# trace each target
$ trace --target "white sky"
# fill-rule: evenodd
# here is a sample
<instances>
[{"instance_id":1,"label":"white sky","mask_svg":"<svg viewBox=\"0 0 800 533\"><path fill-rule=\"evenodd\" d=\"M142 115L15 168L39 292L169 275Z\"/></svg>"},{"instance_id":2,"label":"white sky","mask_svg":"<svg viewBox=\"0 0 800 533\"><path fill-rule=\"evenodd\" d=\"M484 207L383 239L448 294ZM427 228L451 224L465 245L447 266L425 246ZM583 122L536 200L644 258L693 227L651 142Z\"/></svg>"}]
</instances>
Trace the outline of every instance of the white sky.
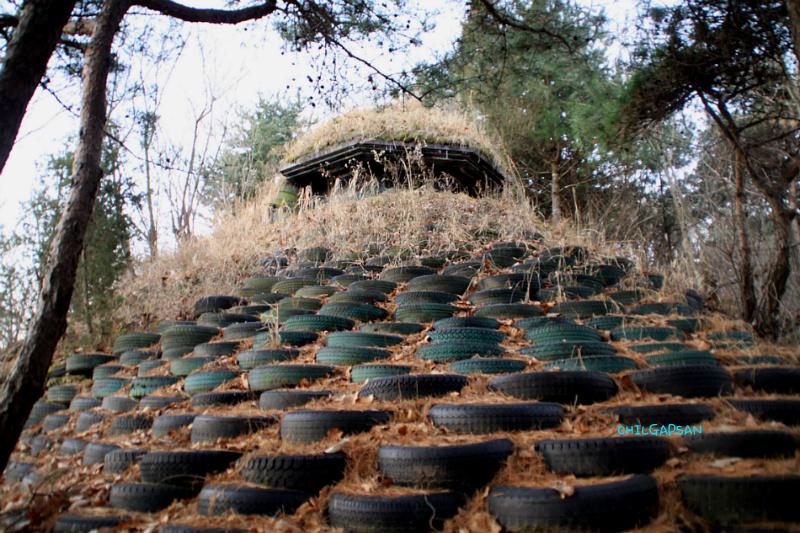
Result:
<instances>
[{"instance_id":1,"label":"white sky","mask_svg":"<svg viewBox=\"0 0 800 533\"><path fill-rule=\"evenodd\" d=\"M221 95L216 106L216 122L221 123L235 116L235 110L251 108L260 94L267 96L284 92L288 84L290 95L303 86L303 81L313 70L306 58L280 54L280 39L271 30L265 42L263 28L271 24L268 20L248 25L249 32L241 28L210 25L183 25L189 36L188 44L166 84L160 111L164 132L173 143L189 143L195 109L203 106L207 89ZM46 156L60 150L69 136L77 132L77 117L66 110L47 92L38 89L29 107L16 143L0 179L0 225L7 230L14 227L20 216L20 203L28 198ZM447 50L459 31L464 2L454 0L418 1L427 6L434 6L441 12L434 21L437 28L424 36L423 47L388 64L388 57L369 57L381 67L396 71ZM581 0L582 4L603 8L612 21L612 31L624 33L635 18L635 0L624 0L605 2ZM77 101L79 87L64 87L57 91L61 100L73 104ZM193 0L184 3L200 7L220 6L223 2L210 0ZM368 104L370 94L353 94L351 107ZM348 109L336 109L336 114Z\"/></svg>"}]
</instances>

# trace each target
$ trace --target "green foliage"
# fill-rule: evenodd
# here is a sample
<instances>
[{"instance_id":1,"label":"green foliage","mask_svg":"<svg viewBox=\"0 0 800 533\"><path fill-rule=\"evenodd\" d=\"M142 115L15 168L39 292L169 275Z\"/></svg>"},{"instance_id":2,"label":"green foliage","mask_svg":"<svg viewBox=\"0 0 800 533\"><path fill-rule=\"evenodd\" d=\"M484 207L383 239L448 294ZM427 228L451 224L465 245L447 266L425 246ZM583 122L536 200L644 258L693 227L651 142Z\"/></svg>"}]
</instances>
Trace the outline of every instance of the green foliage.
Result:
<instances>
[{"instance_id":1,"label":"green foliage","mask_svg":"<svg viewBox=\"0 0 800 533\"><path fill-rule=\"evenodd\" d=\"M597 172L607 160L606 150L600 149L614 134L610 129L620 83L604 63L604 54L602 50L604 18L566 0L536 0L529 2L500 2L501 11L529 29L517 29L501 23L479 3L472 5L455 50L436 65L422 65L414 72L427 97L434 100L453 97L478 106L489 124L499 131L532 192L543 190L555 172L568 184L578 187L596 180L601 174Z\"/></svg>"},{"instance_id":2,"label":"green foliage","mask_svg":"<svg viewBox=\"0 0 800 533\"><path fill-rule=\"evenodd\" d=\"M683 108L697 95L708 105L723 103L746 115L752 113L759 89L781 83L785 78L785 59L794 47L784 0L768 0L757 2L733 2L726 0L693 0L651 12L651 23L635 52L635 70L624 91L623 119L628 130L638 131L641 127L663 120Z\"/></svg>"},{"instance_id":3,"label":"green foliage","mask_svg":"<svg viewBox=\"0 0 800 533\"><path fill-rule=\"evenodd\" d=\"M108 341L113 333L111 311L117 303L113 291L114 285L128 265L131 257L130 244L133 224L126 212L141 200L134 190L133 180L121 173L122 160L118 145L108 142L103 147L102 168L104 174L87 231L84 248L79 264L71 306L67 344L93 347ZM19 339L32 315L47 263L49 250L62 211L66 204L71 179L72 153L65 151L50 157L43 172L40 183L24 206L24 215L16 231L0 239L1 258L0 271L0 345L11 343Z\"/></svg>"},{"instance_id":4,"label":"green foliage","mask_svg":"<svg viewBox=\"0 0 800 533\"><path fill-rule=\"evenodd\" d=\"M261 183L273 177L281 159L281 148L294 137L301 124L302 103L297 99L292 101L281 97L266 98L261 97L253 111L240 114L240 123L232 139L228 141L222 153L213 166L204 171L204 195L206 202L216 207L230 205L233 201L250 197Z\"/></svg>"}]
</instances>

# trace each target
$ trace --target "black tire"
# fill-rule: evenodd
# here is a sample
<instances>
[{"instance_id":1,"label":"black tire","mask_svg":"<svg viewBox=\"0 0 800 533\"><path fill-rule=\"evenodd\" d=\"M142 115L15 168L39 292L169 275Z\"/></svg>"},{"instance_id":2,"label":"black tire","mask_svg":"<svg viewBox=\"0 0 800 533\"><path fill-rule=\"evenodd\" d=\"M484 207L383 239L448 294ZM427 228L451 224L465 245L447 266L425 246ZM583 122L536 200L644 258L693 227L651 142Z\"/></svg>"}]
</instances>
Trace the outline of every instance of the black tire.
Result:
<instances>
[{"instance_id":1,"label":"black tire","mask_svg":"<svg viewBox=\"0 0 800 533\"><path fill-rule=\"evenodd\" d=\"M147 450L135 448L121 448L107 453L104 458L104 473L120 474L124 472L133 465L138 463L141 458L147 453Z\"/></svg>"},{"instance_id":2,"label":"black tire","mask_svg":"<svg viewBox=\"0 0 800 533\"><path fill-rule=\"evenodd\" d=\"M739 477L691 475L679 478L678 484L687 507L693 512L714 524L729 525L758 522L800 522L800 508L797 504L797 495L800 491L800 475Z\"/></svg>"},{"instance_id":3,"label":"black tire","mask_svg":"<svg viewBox=\"0 0 800 533\"><path fill-rule=\"evenodd\" d=\"M689 398L696 397L713 397L732 393L732 380L727 371L717 366L701 365L687 365L674 367L662 367L632 372L630 376L634 384L640 388L647 391L662 394L670 394Z\"/></svg>"},{"instance_id":4,"label":"black tire","mask_svg":"<svg viewBox=\"0 0 800 533\"><path fill-rule=\"evenodd\" d=\"M2 473L3 477L3 481L7 484L10 482L20 482L29 474L35 471L37 466L36 463L9 461L4 472Z\"/></svg>"},{"instance_id":5,"label":"black tire","mask_svg":"<svg viewBox=\"0 0 800 533\"><path fill-rule=\"evenodd\" d=\"M334 484L343 478L347 459L346 455L341 452L313 455L260 455L251 457L244 465L241 471L242 475L247 481L268 487L300 490L311 493L316 493L326 486Z\"/></svg>"},{"instance_id":6,"label":"black tire","mask_svg":"<svg viewBox=\"0 0 800 533\"><path fill-rule=\"evenodd\" d=\"M650 343L633 345L627 346L627 349L639 353L645 354L670 351L671 352L686 350L692 350L691 346L682 343L670 342L659 342L655 343Z\"/></svg>"},{"instance_id":7,"label":"black tire","mask_svg":"<svg viewBox=\"0 0 800 533\"><path fill-rule=\"evenodd\" d=\"M330 303L323 305L319 312L324 315L341 317L362 322L367 322L385 319L388 315L387 311L379 307L369 304L345 303Z\"/></svg>"},{"instance_id":8,"label":"black tire","mask_svg":"<svg viewBox=\"0 0 800 533\"><path fill-rule=\"evenodd\" d=\"M183 387L184 391L191 395L203 392L208 392L227 382L238 378L240 374L239 370L225 369L216 369L212 370L196 372L188 376L184 380Z\"/></svg>"},{"instance_id":9,"label":"black tire","mask_svg":"<svg viewBox=\"0 0 800 533\"><path fill-rule=\"evenodd\" d=\"M434 323L433 328L435 330L470 327L471 328L480 328L496 330L499 329L501 324L496 320L485 317L467 316L465 317L455 317L445 318L438 320Z\"/></svg>"},{"instance_id":10,"label":"black tire","mask_svg":"<svg viewBox=\"0 0 800 533\"><path fill-rule=\"evenodd\" d=\"M762 420L777 421L790 426L800 425L800 400L788 399L765 400L759 399L743 399L741 400L730 400L730 404L736 409L748 412L752 414L757 418Z\"/></svg>"},{"instance_id":11,"label":"black tire","mask_svg":"<svg viewBox=\"0 0 800 533\"><path fill-rule=\"evenodd\" d=\"M232 355L239 347L241 343L237 341L214 341L200 344L194 347L194 355L199 356L218 357Z\"/></svg>"},{"instance_id":12,"label":"black tire","mask_svg":"<svg viewBox=\"0 0 800 533\"><path fill-rule=\"evenodd\" d=\"M541 326L528 328L525 334L525 339L536 344L543 344L559 342L602 342L603 338L595 329L571 323L548 323Z\"/></svg>"},{"instance_id":13,"label":"black tire","mask_svg":"<svg viewBox=\"0 0 800 533\"><path fill-rule=\"evenodd\" d=\"M670 449L667 439L657 437L638 436L628 437L544 440L537 443L536 448L543 456L549 469L557 473L581 476L595 476L642 473L648 473L662 465L670 456Z\"/></svg>"},{"instance_id":14,"label":"black tire","mask_svg":"<svg viewBox=\"0 0 800 533\"><path fill-rule=\"evenodd\" d=\"M618 388L614 380L605 373L593 371L561 371L559 372L537 372L512 374L493 378L489 383L490 388L520 399L536 399L566 404L580 403L587 404L604 401L616 395Z\"/></svg>"},{"instance_id":15,"label":"black tire","mask_svg":"<svg viewBox=\"0 0 800 533\"><path fill-rule=\"evenodd\" d=\"M92 396L96 398L103 398L114 394L124 387L129 384L131 380L127 378L103 378L101 379L94 380L91 390Z\"/></svg>"},{"instance_id":16,"label":"black tire","mask_svg":"<svg viewBox=\"0 0 800 533\"><path fill-rule=\"evenodd\" d=\"M246 370L249 370L258 366L265 364L293 359L299 356L299 350L291 348L280 348L276 349L258 349L245 351L238 354L236 358L239 367Z\"/></svg>"},{"instance_id":17,"label":"black tire","mask_svg":"<svg viewBox=\"0 0 800 533\"><path fill-rule=\"evenodd\" d=\"M175 376L147 376L143 377L137 377L133 379L131 383L130 396L137 399L152 394L162 388L171 386L179 382L179 378Z\"/></svg>"},{"instance_id":18,"label":"black tire","mask_svg":"<svg viewBox=\"0 0 800 533\"><path fill-rule=\"evenodd\" d=\"M192 424L194 420L198 415L197 413L181 413L177 414L166 414L158 416L154 421L151 429L153 436L158 437L166 436L171 432L188 426Z\"/></svg>"},{"instance_id":19,"label":"black tire","mask_svg":"<svg viewBox=\"0 0 800 533\"><path fill-rule=\"evenodd\" d=\"M202 415L195 418L192 423L191 442L196 443L232 438L257 432L262 430L278 422L277 418L266 416L220 416Z\"/></svg>"},{"instance_id":20,"label":"black tire","mask_svg":"<svg viewBox=\"0 0 800 533\"><path fill-rule=\"evenodd\" d=\"M69 410L76 412L82 412L100 406L102 402L98 399L86 396L75 396L70 403Z\"/></svg>"},{"instance_id":21,"label":"black tire","mask_svg":"<svg viewBox=\"0 0 800 533\"><path fill-rule=\"evenodd\" d=\"M567 359L559 359L545 363L545 368L549 370L553 369L566 370L586 370L599 371L609 373L617 373L638 368L636 362L632 359L626 357L611 355L599 355L597 356L591 356L575 357Z\"/></svg>"},{"instance_id":22,"label":"black tire","mask_svg":"<svg viewBox=\"0 0 800 533\"><path fill-rule=\"evenodd\" d=\"M304 443L309 443L323 440L331 430L339 430L345 435L367 432L374 426L388 423L391 417L391 413L387 411L339 411L299 410L285 414L281 424L281 438L287 442Z\"/></svg>"},{"instance_id":23,"label":"black tire","mask_svg":"<svg viewBox=\"0 0 800 533\"><path fill-rule=\"evenodd\" d=\"M299 390L272 390L261 393L259 401L259 408L267 410L283 410L294 407L299 407L317 399L322 399L332 397L332 392L327 390Z\"/></svg>"},{"instance_id":24,"label":"black tire","mask_svg":"<svg viewBox=\"0 0 800 533\"><path fill-rule=\"evenodd\" d=\"M105 455L115 450L120 449L120 446L114 444L98 442L92 442L85 445L82 463L84 465L104 464Z\"/></svg>"},{"instance_id":25,"label":"black tire","mask_svg":"<svg viewBox=\"0 0 800 533\"><path fill-rule=\"evenodd\" d=\"M192 407L230 406L257 400L258 394L251 391L222 391L218 392L209 392L197 394L191 397L191 402Z\"/></svg>"},{"instance_id":26,"label":"black tire","mask_svg":"<svg viewBox=\"0 0 800 533\"><path fill-rule=\"evenodd\" d=\"M676 315L687 316L692 314L692 310L687 305L678 303L650 303L648 304L642 304L631 309L631 314L642 315L654 314L661 315Z\"/></svg>"},{"instance_id":27,"label":"black tire","mask_svg":"<svg viewBox=\"0 0 800 533\"><path fill-rule=\"evenodd\" d=\"M273 332L261 333L253 339L253 346L256 347L270 348L272 344L282 344L299 347L315 342L319 336L316 332L308 331L279 331L276 338Z\"/></svg>"},{"instance_id":28,"label":"black tire","mask_svg":"<svg viewBox=\"0 0 800 533\"><path fill-rule=\"evenodd\" d=\"M711 406L703 404L674 404L645 405L639 406L624 406L609 408L607 411L617 415L621 424L649 426L653 424L662 425L695 425L703 421L713 419L716 413Z\"/></svg>"},{"instance_id":29,"label":"black tire","mask_svg":"<svg viewBox=\"0 0 800 533\"><path fill-rule=\"evenodd\" d=\"M611 532L629 530L648 523L658 514L659 504L658 488L654 479L646 475L635 475L627 479L605 483L575 487L573 494L565 498L556 490L548 488L528 488L500 486L492 488L488 498L489 511L508 532L548 529L585 530Z\"/></svg>"},{"instance_id":30,"label":"black tire","mask_svg":"<svg viewBox=\"0 0 800 533\"><path fill-rule=\"evenodd\" d=\"M575 318L579 319L588 318L598 315L604 315L618 310L618 306L613 301L584 300L586 301L569 301L558 304L548 311L570 318Z\"/></svg>"},{"instance_id":31,"label":"black tire","mask_svg":"<svg viewBox=\"0 0 800 533\"><path fill-rule=\"evenodd\" d=\"M368 280L361 280L353 282L348 286L348 290L357 290L378 291L387 294L392 293L397 287L396 283L385 280L366 279Z\"/></svg>"},{"instance_id":32,"label":"black tire","mask_svg":"<svg viewBox=\"0 0 800 533\"><path fill-rule=\"evenodd\" d=\"M543 402L532 402L530 403L454 404L442 404L434 405L429 411L428 416L434 425L458 433L481 434L510 431L525 431L556 427L561 424L564 414L564 408L559 404Z\"/></svg>"},{"instance_id":33,"label":"black tire","mask_svg":"<svg viewBox=\"0 0 800 533\"><path fill-rule=\"evenodd\" d=\"M117 413L121 413L131 411L138 405L138 401L127 396L108 396L103 399L101 405L102 409Z\"/></svg>"},{"instance_id":34,"label":"black tire","mask_svg":"<svg viewBox=\"0 0 800 533\"><path fill-rule=\"evenodd\" d=\"M559 316L541 316L539 317L534 317L526 318L515 321L514 327L524 330L542 328L550 326L579 326L573 319ZM599 335L593 338L600 338Z\"/></svg>"},{"instance_id":35,"label":"black tire","mask_svg":"<svg viewBox=\"0 0 800 533\"><path fill-rule=\"evenodd\" d=\"M289 318L283 325L283 331L308 331L312 332L329 331L350 330L355 326L355 322L351 319L320 314L313 315L302 315Z\"/></svg>"},{"instance_id":36,"label":"black tire","mask_svg":"<svg viewBox=\"0 0 800 533\"><path fill-rule=\"evenodd\" d=\"M413 366L405 365L382 364L378 363L376 364L364 364L353 367L350 372L351 382L360 384L372 379L392 376L409 374L413 370Z\"/></svg>"},{"instance_id":37,"label":"black tire","mask_svg":"<svg viewBox=\"0 0 800 533\"><path fill-rule=\"evenodd\" d=\"M375 290L355 289L348 289L348 290L334 294L328 299L328 303L358 303L373 304L376 302L384 302L388 299L384 292Z\"/></svg>"},{"instance_id":38,"label":"black tire","mask_svg":"<svg viewBox=\"0 0 800 533\"><path fill-rule=\"evenodd\" d=\"M718 365L718 361L712 356L710 352L702 350L679 350L681 351L659 353L646 358L647 363L653 366L671 366L694 365Z\"/></svg>"},{"instance_id":39,"label":"black tire","mask_svg":"<svg viewBox=\"0 0 800 533\"><path fill-rule=\"evenodd\" d=\"M198 299L195 303L193 309L193 315L196 318L205 313L212 312L216 312L228 309L241 303L241 298L234 296L208 296Z\"/></svg>"},{"instance_id":40,"label":"black tire","mask_svg":"<svg viewBox=\"0 0 800 533\"><path fill-rule=\"evenodd\" d=\"M118 373L126 369L126 366L111 363L108 363L95 367L92 373L92 379L103 378L113 376Z\"/></svg>"},{"instance_id":41,"label":"black tire","mask_svg":"<svg viewBox=\"0 0 800 533\"><path fill-rule=\"evenodd\" d=\"M86 431L96 424L102 422L105 418L104 416L90 411L80 412L77 418L75 428L76 432L80 433Z\"/></svg>"},{"instance_id":42,"label":"black tire","mask_svg":"<svg viewBox=\"0 0 800 533\"><path fill-rule=\"evenodd\" d=\"M481 306L474 313L476 317L480 317L498 319L511 319L532 317L543 316L543 311L537 306L532 304L516 303L498 303Z\"/></svg>"},{"instance_id":43,"label":"black tire","mask_svg":"<svg viewBox=\"0 0 800 533\"><path fill-rule=\"evenodd\" d=\"M195 357L182 357L170 360L170 373L174 376L185 377L198 370L207 364L213 362L216 358L208 356L199 357L193 356Z\"/></svg>"},{"instance_id":44,"label":"black tire","mask_svg":"<svg viewBox=\"0 0 800 533\"><path fill-rule=\"evenodd\" d=\"M473 357L475 358L465 359L451 363L447 367L449 371L461 374L471 374L475 373L484 374L499 374L521 372L528 366L526 361L515 359L487 357Z\"/></svg>"},{"instance_id":45,"label":"black tire","mask_svg":"<svg viewBox=\"0 0 800 533\"><path fill-rule=\"evenodd\" d=\"M132 433L136 431L141 431L148 430L152 427L153 421L152 417L145 415L122 415L114 418L109 429L109 435L122 435Z\"/></svg>"},{"instance_id":46,"label":"black tire","mask_svg":"<svg viewBox=\"0 0 800 533\"><path fill-rule=\"evenodd\" d=\"M111 486L108 504L112 507L139 512L153 512L161 510L171 505L174 501L193 497L197 491L183 487L171 485L150 483L118 483Z\"/></svg>"},{"instance_id":47,"label":"black tire","mask_svg":"<svg viewBox=\"0 0 800 533\"><path fill-rule=\"evenodd\" d=\"M135 366L143 361L147 361L159 356L159 352L155 350L131 350L122 353L119 357L119 364L127 366Z\"/></svg>"},{"instance_id":48,"label":"black tire","mask_svg":"<svg viewBox=\"0 0 800 533\"><path fill-rule=\"evenodd\" d=\"M198 527L180 524L164 524L159 530L160 533L250 533L246 530L235 528L214 528Z\"/></svg>"},{"instance_id":49,"label":"black tire","mask_svg":"<svg viewBox=\"0 0 800 533\"><path fill-rule=\"evenodd\" d=\"M69 404L79 391L79 387L72 385L56 385L48 388L46 395L47 401L57 403L62 403Z\"/></svg>"},{"instance_id":50,"label":"black tire","mask_svg":"<svg viewBox=\"0 0 800 533\"><path fill-rule=\"evenodd\" d=\"M334 492L328 502L328 513L331 525L336 528L341 528L348 533L425 533L431 530L442 529L444 521L456 515L460 506L465 504L464 494L449 492L431 493L418 495L386 496L359 495Z\"/></svg>"},{"instance_id":51,"label":"black tire","mask_svg":"<svg viewBox=\"0 0 800 533\"><path fill-rule=\"evenodd\" d=\"M380 275L380 279L400 283L407 282L419 276L436 274L436 271L432 268L421 266L404 266L402 267L392 268L384 270Z\"/></svg>"},{"instance_id":52,"label":"black tire","mask_svg":"<svg viewBox=\"0 0 800 533\"><path fill-rule=\"evenodd\" d=\"M166 483L183 487L198 488L202 485L206 476L219 473L226 470L241 457L241 453L227 450L182 450L177 451L159 451L147 453L138 461L142 480L149 483Z\"/></svg>"},{"instance_id":53,"label":"black tire","mask_svg":"<svg viewBox=\"0 0 800 533\"><path fill-rule=\"evenodd\" d=\"M429 323L445 318L450 317L462 309L449 304L426 303L424 304L410 304L397 307L394 313L394 320L402 322Z\"/></svg>"},{"instance_id":54,"label":"black tire","mask_svg":"<svg viewBox=\"0 0 800 533\"><path fill-rule=\"evenodd\" d=\"M740 457L771 457L794 456L798 446L798 440L793 434L785 431L771 430L746 430L742 431L707 433L687 435L683 439L684 443L693 453L706 453L725 456Z\"/></svg>"},{"instance_id":55,"label":"black tire","mask_svg":"<svg viewBox=\"0 0 800 533\"><path fill-rule=\"evenodd\" d=\"M490 288L476 291L469 296L468 301L472 304L478 306L496 304L508 304L520 302L527 296L527 291L522 289L500 288Z\"/></svg>"},{"instance_id":56,"label":"black tire","mask_svg":"<svg viewBox=\"0 0 800 533\"><path fill-rule=\"evenodd\" d=\"M448 292L436 291L409 291L398 294L395 298L395 302L398 306L403 305L410 305L426 303L430 303L449 304L458 300L460 296Z\"/></svg>"},{"instance_id":57,"label":"black tire","mask_svg":"<svg viewBox=\"0 0 800 533\"><path fill-rule=\"evenodd\" d=\"M353 346L347 347L335 347L327 346L317 351L315 359L318 364L325 364L339 366L348 366L362 364L389 358L391 355L391 351L379 348Z\"/></svg>"},{"instance_id":58,"label":"black tire","mask_svg":"<svg viewBox=\"0 0 800 533\"><path fill-rule=\"evenodd\" d=\"M459 392L468 384L468 378L464 376L451 374L414 374L372 379L362 387L358 397L373 396L379 400L388 401L399 399L413 399L432 396L442 396L454 392Z\"/></svg>"},{"instance_id":59,"label":"black tire","mask_svg":"<svg viewBox=\"0 0 800 533\"><path fill-rule=\"evenodd\" d=\"M372 323L364 324L359 328L361 332L390 334L405 335L412 335L420 332L424 330L425 326L417 323L405 322L381 322L379 323Z\"/></svg>"},{"instance_id":60,"label":"black tire","mask_svg":"<svg viewBox=\"0 0 800 533\"><path fill-rule=\"evenodd\" d=\"M60 414L56 413L45 416L42 422L42 430L49 433L58 429L62 427L67 424L70 420L70 416L67 414Z\"/></svg>"},{"instance_id":61,"label":"black tire","mask_svg":"<svg viewBox=\"0 0 800 533\"><path fill-rule=\"evenodd\" d=\"M65 438L62 443L58 453L59 456L70 456L79 454L83 453L85 448L88 443L84 440L75 438Z\"/></svg>"},{"instance_id":62,"label":"black tire","mask_svg":"<svg viewBox=\"0 0 800 533\"><path fill-rule=\"evenodd\" d=\"M446 292L458 295L463 294L467 289L471 281L470 278L444 274L433 274L415 277L407 285L409 290L426 290Z\"/></svg>"},{"instance_id":63,"label":"black tire","mask_svg":"<svg viewBox=\"0 0 800 533\"><path fill-rule=\"evenodd\" d=\"M613 355L617 352L612 344L596 341L580 341L568 340L566 341L559 341L536 344L535 346L521 349L520 353L541 361L550 361L560 359L578 358L596 356Z\"/></svg>"},{"instance_id":64,"label":"black tire","mask_svg":"<svg viewBox=\"0 0 800 533\"><path fill-rule=\"evenodd\" d=\"M156 333L136 332L130 332L118 336L113 345L112 352L118 355L128 350L140 348L146 348L159 342L161 335Z\"/></svg>"},{"instance_id":65,"label":"black tire","mask_svg":"<svg viewBox=\"0 0 800 533\"><path fill-rule=\"evenodd\" d=\"M92 531L108 528L113 529L117 529L120 524L129 518L124 515L102 516L87 516L71 513L66 513L60 515L57 519L53 529L53 533L89 533Z\"/></svg>"},{"instance_id":66,"label":"black tire","mask_svg":"<svg viewBox=\"0 0 800 533\"><path fill-rule=\"evenodd\" d=\"M116 358L110 354L96 353L86 353L82 354L75 354L67 357L66 362L66 372L69 374L76 374L90 376L94 368L100 365L116 360Z\"/></svg>"},{"instance_id":67,"label":"black tire","mask_svg":"<svg viewBox=\"0 0 800 533\"><path fill-rule=\"evenodd\" d=\"M792 367L771 367L761 368L753 367L737 370L734 375L734 378L739 385L750 387L755 390L776 394L796 394L800 393L800 368Z\"/></svg>"},{"instance_id":68,"label":"black tire","mask_svg":"<svg viewBox=\"0 0 800 533\"><path fill-rule=\"evenodd\" d=\"M283 364L279 365L264 365L250 370L248 374L248 381L250 389L257 392L300 385L302 381L314 381L332 375L337 370L333 366L313 364Z\"/></svg>"},{"instance_id":69,"label":"black tire","mask_svg":"<svg viewBox=\"0 0 800 533\"><path fill-rule=\"evenodd\" d=\"M505 438L470 444L427 447L399 446L381 446L378 451L378 467L383 475L397 485L424 488L445 488L469 493L489 482L503 465L514 449L513 443Z\"/></svg>"},{"instance_id":70,"label":"black tire","mask_svg":"<svg viewBox=\"0 0 800 533\"><path fill-rule=\"evenodd\" d=\"M406 339L402 336L379 333L372 333L361 331L356 332L335 332L331 333L326 337L325 342L327 347L337 348L342 347L346 348L359 347L389 347L401 344Z\"/></svg>"},{"instance_id":71,"label":"black tire","mask_svg":"<svg viewBox=\"0 0 800 533\"><path fill-rule=\"evenodd\" d=\"M506 335L501 332L484 328L465 327L457 328L443 328L439 327L428 333L428 337L431 341L438 342L468 342L491 343L500 343L506 340Z\"/></svg>"},{"instance_id":72,"label":"black tire","mask_svg":"<svg viewBox=\"0 0 800 533\"><path fill-rule=\"evenodd\" d=\"M140 400L139 405L141 409L149 408L153 410L166 408L185 401L188 400L188 397L182 396L160 396L152 395L150 396L146 396Z\"/></svg>"},{"instance_id":73,"label":"black tire","mask_svg":"<svg viewBox=\"0 0 800 533\"><path fill-rule=\"evenodd\" d=\"M478 283L476 289L483 290L497 288L512 288L527 291L530 285L531 292L535 292L538 288L540 284L538 277L536 276L519 273L513 273L509 274L504 274L496 275L485 278Z\"/></svg>"},{"instance_id":74,"label":"black tire","mask_svg":"<svg viewBox=\"0 0 800 533\"><path fill-rule=\"evenodd\" d=\"M230 511L238 514L274 516L279 513L291 514L311 497L311 493L282 489L272 489L224 484L206 485L199 494L197 507L200 515L208 516L223 515Z\"/></svg>"},{"instance_id":75,"label":"black tire","mask_svg":"<svg viewBox=\"0 0 800 533\"><path fill-rule=\"evenodd\" d=\"M680 340L684 339L684 335L682 331L672 327L622 327L611 330L611 338L614 340L638 341L645 340L665 341L669 339L676 339Z\"/></svg>"},{"instance_id":76,"label":"black tire","mask_svg":"<svg viewBox=\"0 0 800 533\"><path fill-rule=\"evenodd\" d=\"M457 361L474 357L501 356L505 354L505 350L500 346L495 343L489 342L481 342L452 341L448 342L435 342L421 346L416 353L420 358L427 361L444 362Z\"/></svg>"}]
</instances>

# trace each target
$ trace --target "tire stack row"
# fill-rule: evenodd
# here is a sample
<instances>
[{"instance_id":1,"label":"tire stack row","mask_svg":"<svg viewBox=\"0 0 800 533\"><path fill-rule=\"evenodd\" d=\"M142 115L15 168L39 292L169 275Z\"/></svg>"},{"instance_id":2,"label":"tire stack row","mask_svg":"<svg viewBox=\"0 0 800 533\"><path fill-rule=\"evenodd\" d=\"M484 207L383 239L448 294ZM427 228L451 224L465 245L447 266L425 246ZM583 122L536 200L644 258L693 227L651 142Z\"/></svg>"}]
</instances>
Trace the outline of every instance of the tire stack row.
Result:
<instances>
[{"instance_id":1,"label":"tire stack row","mask_svg":"<svg viewBox=\"0 0 800 533\"><path fill-rule=\"evenodd\" d=\"M340 528L346 531L419 531L494 523L511 532L540 529L621 531L667 523L667 528L736 527L745 524L798 524L800 515L793 499L800 489L797 462L800 415L800 368L784 355L758 353L756 339L745 329L708 331L709 318L681 301L659 301L660 277L637 273L626 259L595 259L582 247L543 248L536 242L498 243L478 254L427 257L402 265L386 255L364 261L338 260L325 247L306 249L280 273L247 279L235 296L205 296L195 303L192 319L160 323L156 333L133 332L120 335L111 352L70 355L31 415L22 443L3 476L8 487L40 483L51 455L74 466L64 482L105 487L101 511L79 505L60 513L55 531L89 531L103 526L170 531L261 530L276 527L275 514L302 530Z\"/></svg>"}]
</instances>

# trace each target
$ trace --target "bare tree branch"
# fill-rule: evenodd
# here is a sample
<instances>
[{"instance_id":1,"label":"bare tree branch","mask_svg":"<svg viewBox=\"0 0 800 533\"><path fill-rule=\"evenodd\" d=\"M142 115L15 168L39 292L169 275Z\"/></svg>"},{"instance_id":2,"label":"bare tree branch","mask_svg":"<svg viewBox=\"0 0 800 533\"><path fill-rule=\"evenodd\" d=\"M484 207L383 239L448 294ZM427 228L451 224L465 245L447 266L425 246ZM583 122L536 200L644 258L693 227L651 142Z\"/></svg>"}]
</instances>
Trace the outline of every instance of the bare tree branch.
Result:
<instances>
[{"instance_id":1,"label":"bare tree branch","mask_svg":"<svg viewBox=\"0 0 800 533\"><path fill-rule=\"evenodd\" d=\"M276 0L270 0L257 5L244 8L231 10L194 8L180 4L171 0L138 0L133 4L188 22L222 24L236 24L265 17L274 12L276 8Z\"/></svg>"}]
</instances>

